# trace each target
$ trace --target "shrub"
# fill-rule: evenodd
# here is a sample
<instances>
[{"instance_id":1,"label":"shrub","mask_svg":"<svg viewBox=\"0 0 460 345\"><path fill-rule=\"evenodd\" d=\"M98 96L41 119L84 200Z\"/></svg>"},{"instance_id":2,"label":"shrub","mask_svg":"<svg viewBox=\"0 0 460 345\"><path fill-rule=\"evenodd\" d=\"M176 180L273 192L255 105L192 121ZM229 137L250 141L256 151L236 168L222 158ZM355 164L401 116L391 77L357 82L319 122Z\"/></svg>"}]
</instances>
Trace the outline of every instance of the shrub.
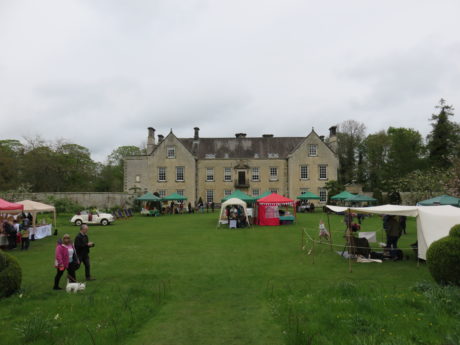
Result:
<instances>
[{"instance_id":1,"label":"shrub","mask_svg":"<svg viewBox=\"0 0 460 345\"><path fill-rule=\"evenodd\" d=\"M47 199L47 202L53 205L58 213L75 213L85 209L84 207L73 201L67 198L57 198L53 196L49 196Z\"/></svg>"},{"instance_id":2,"label":"shrub","mask_svg":"<svg viewBox=\"0 0 460 345\"><path fill-rule=\"evenodd\" d=\"M460 225L455 225L450 231L450 235L432 243L427 252L427 264L431 274L437 283L445 285L448 284L460 285Z\"/></svg>"},{"instance_id":3,"label":"shrub","mask_svg":"<svg viewBox=\"0 0 460 345\"><path fill-rule=\"evenodd\" d=\"M15 258L8 254L0 250L0 298L9 296L20 289L22 278L22 272L18 262Z\"/></svg>"}]
</instances>

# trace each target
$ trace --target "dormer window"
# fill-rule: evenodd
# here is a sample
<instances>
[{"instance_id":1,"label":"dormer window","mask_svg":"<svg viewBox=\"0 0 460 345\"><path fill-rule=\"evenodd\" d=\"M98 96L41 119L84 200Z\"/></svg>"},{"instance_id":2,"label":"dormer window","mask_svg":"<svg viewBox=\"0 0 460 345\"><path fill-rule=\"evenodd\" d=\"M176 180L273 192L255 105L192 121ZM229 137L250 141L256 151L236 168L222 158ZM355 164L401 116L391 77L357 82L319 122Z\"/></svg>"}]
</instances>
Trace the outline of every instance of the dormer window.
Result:
<instances>
[{"instance_id":1,"label":"dormer window","mask_svg":"<svg viewBox=\"0 0 460 345\"><path fill-rule=\"evenodd\" d=\"M215 156L217 155L213 154L205 154L205 159L215 159Z\"/></svg>"},{"instance_id":2,"label":"dormer window","mask_svg":"<svg viewBox=\"0 0 460 345\"><path fill-rule=\"evenodd\" d=\"M309 155L310 157L314 157L317 156L318 145L314 144L310 144L309 147Z\"/></svg>"},{"instance_id":3,"label":"dormer window","mask_svg":"<svg viewBox=\"0 0 460 345\"><path fill-rule=\"evenodd\" d=\"M279 158L279 154L277 153L268 153L268 158Z\"/></svg>"},{"instance_id":4,"label":"dormer window","mask_svg":"<svg viewBox=\"0 0 460 345\"><path fill-rule=\"evenodd\" d=\"M173 146L168 146L167 149L167 158L171 159L176 158L176 154L175 147Z\"/></svg>"}]
</instances>

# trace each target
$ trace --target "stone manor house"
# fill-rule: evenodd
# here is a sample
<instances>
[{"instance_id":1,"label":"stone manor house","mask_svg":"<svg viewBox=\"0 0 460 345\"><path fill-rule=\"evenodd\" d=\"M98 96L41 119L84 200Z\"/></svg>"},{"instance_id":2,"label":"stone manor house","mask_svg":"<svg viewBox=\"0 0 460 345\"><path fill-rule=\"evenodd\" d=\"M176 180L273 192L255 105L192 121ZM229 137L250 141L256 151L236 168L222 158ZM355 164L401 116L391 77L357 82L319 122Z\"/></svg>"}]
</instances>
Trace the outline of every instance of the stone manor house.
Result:
<instances>
[{"instance_id":1,"label":"stone manor house","mask_svg":"<svg viewBox=\"0 0 460 345\"><path fill-rule=\"evenodd\" d=\"M305 137L277 137L271 134L266 134L259 137L248 137L243 133L237 133L235 137L217 138L200 137L199 128L194 128L194 136L190 138L177 138L172 131L165 137L161 134L155 141L155 129L148 127L147 149L145 155L127 156L124 161L124 192L143 191L158 192L160 196L176 193L183 195L193 204L201 197L204 202L220 202L223 197L238 189L250 195L257 196L269 190L293 199L309 190L321 197L320 202L325 202L327 197L325 183L330 180L337 180L338 168L336 126L329 128L329 137L320 136L313 130Z\"/></svg>"}]
</instances>

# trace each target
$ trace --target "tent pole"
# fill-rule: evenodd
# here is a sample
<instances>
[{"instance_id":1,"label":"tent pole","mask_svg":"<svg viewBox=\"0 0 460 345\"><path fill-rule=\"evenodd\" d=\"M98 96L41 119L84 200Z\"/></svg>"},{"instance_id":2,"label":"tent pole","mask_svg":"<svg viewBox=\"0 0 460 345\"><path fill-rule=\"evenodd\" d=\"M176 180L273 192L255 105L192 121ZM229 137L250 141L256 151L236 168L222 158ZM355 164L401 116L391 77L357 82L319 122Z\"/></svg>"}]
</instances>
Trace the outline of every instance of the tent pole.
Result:
<instances>
[{"instance_id":1,"label":"tent pole","mask_svg":"<svg viewBox=\"0 0 460 345\"><path fill-rule=\"evenodd\" d=\"M327 216L329 232L329 239L331 251L333 251L333 247L332 246L333 242L332 235L332 230L330 224L330 216L328 211L325 212L327 212ZM326 208L327 210L327 207Z\"/></svg>"},{"instance_id":2,"label":"tent pole","mask_svg":"<svg viewBox=\"0 0 460 345\"><path fill-rule=\"evenodd\" d=\"M348 253L349 269L349 273L352 273L351 253L351 212L350 208L349 207L348 210L348 215L347 224L348 224L347 231L347 238L346 236L348 247Z\"/></svg>"},{"instance_id":3,"label":"tent pole","mask_svg":"<svg viewBox=\"0 0 460 345\"><path fill-rule=\"evenodd\" d=\"M301 241L300 250L302 251L304 243L304 230L302 227L301 232Z\"/></svg>"}]
</instances>

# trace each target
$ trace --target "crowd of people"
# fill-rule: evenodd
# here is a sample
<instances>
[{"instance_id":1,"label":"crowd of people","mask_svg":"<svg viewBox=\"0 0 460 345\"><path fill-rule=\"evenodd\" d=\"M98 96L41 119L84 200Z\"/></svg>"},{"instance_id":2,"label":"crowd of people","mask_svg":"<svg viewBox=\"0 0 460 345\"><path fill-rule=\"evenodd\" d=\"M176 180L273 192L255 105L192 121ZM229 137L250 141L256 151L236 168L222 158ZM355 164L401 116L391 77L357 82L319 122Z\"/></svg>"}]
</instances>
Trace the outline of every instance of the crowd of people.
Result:
<instances>
[{"instance_id":1,"label":"crowd of people","mask_svg":"<svg viewBox=\"0 0 460 345\"><path fill-rule=\"evenodd\" d=\"M34 236L31 231L31 227L33 223L33 217L31 213L26 214L24 213L16 216L10 215L5 218L0 217L0 249L5 250L12 250L19 248L22 250L28 250L30 245L30 240L34 241Z\"/></svg>"}]
</instances>

